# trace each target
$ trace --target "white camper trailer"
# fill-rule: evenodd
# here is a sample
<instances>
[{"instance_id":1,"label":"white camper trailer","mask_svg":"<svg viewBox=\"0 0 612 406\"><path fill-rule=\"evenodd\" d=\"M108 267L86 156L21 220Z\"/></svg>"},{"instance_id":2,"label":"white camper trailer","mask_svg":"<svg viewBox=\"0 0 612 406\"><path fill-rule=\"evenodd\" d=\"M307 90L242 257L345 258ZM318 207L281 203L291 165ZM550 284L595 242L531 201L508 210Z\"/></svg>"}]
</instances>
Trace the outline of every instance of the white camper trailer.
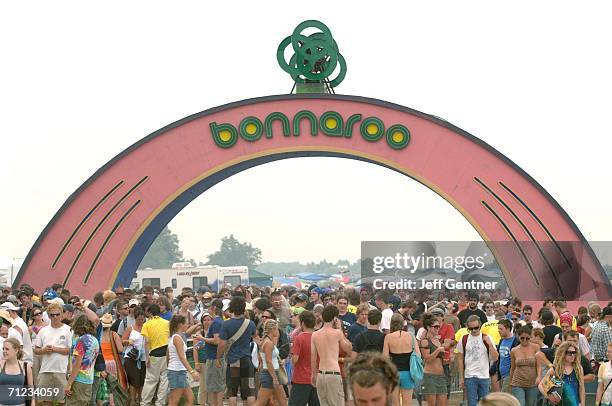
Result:
<instances>
[{"instance_id":1,"label":"white camper trailer","mask_svg":"<svg viewBox=\"0 0 612 406\"><path fill-rule=\"evenodd\" d=\"M196 290L207 285L210 289L217 291L223 287L229 287L233 288L239 285L246 285L249 283L248 278L248 267L244 266L240 266L222 267L214 265L210 265L194 267L188 263L175 263L171 269L152 269L148 268L139 270L135 274L130 287L134 289L139 289L145 286L151 286L159 288L171 287L174 289L181 289L185 287L189 287Z\"/></svg>"}]
</instances>

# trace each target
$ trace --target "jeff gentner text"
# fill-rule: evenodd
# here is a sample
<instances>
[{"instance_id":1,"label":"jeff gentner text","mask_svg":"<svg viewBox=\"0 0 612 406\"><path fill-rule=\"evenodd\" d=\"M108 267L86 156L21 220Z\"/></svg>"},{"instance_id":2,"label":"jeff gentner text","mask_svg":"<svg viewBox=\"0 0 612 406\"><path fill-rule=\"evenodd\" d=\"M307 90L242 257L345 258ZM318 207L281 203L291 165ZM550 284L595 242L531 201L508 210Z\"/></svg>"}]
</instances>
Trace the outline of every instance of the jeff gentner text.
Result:
<instances>
[{"instance_id":1,"label":"jeff gentner text","mask_svg":"<svg viewBox=\"0 0 612 406\"><path fill-rule=\"evenodd\" d=\"M466 281L458 281L452 278L444 279L409 279L405 278L397 280L386 280L381 278L373 279L373 287L376 289L388 289L409 290L432 289L430 290L443 289L448 289L452 290L456 289L483 290L496 290L498 282Z\"/></svg>"}]
</instances>

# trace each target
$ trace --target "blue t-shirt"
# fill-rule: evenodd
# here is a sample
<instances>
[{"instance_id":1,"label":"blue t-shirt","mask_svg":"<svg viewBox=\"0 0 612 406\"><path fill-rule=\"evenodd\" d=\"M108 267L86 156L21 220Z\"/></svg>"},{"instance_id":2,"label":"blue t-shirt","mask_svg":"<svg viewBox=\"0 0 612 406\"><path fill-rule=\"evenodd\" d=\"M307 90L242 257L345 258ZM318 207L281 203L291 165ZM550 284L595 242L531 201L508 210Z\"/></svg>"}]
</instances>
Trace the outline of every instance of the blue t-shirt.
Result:
<instances>
[{"instance_id":1,"label":"blue t-shirt","mask_svg":"<svg viewBox=\"0 0 612 406\"><path fill-rule=\"evenodd\" d=\"M362 325L356 322L349 328L348 333L348 337L347 337L350 342L354 344L355 342L356 337L360 334L368 330L367 325Z\"/></svg>"},{"instance_id":2,"label":"blue t-shirt","mask_svg":"<svg viewBox=\"0 0 612 406\"><path fill-rule=\"evenodd\" d=\"M339 314L338 318L341 320L344 327L347 330L356 322L357 318L355 314L348 312L346 314L341 316Z\"/></svg>"},{"instance_id":3,"label":"blue t-shirt","mask_svg":"<svg viewBox=\"0 0 612 406\"><path fill-rule=\"evenodd\" d=\"M499 350L499 370L502 378L508 377L510 372L511 366L511 359L510 352L515 339L513 336L509 338L505 338L500 341Z\"/></svg>"},{"instance_id":4,"label":"blue t-shirt","mask_svg":"<svg viewBox=\"0 0 612 406\"><path fill-rule=\"evenodd\" d=\"M235 362L241 358L248 357L250 360L251 356L250 342L256 333L256 327L253 321L249 320L249 324L244 332L237 341L233 343L228 353L228 362L231 363ZM221 340L228 340L233 337L235 333L239 330L245 318L234 318L224 321L220 334Z\"/></svg>"},{"instance_id":5,"label":"blue t-shirt","mask_svg":"<svg viewBox=\"0 0 612 406\"><path fill-rule=\"evenodd\" d=\"M214 338L214 334L220 334L223 325L223 321L222 317L218 316L213 319L205 338ZM203 353L200 351L199 356L206 360L215 360L217 352L217 345L206 343L203 348Z\"/></svg>"}]
</instances>

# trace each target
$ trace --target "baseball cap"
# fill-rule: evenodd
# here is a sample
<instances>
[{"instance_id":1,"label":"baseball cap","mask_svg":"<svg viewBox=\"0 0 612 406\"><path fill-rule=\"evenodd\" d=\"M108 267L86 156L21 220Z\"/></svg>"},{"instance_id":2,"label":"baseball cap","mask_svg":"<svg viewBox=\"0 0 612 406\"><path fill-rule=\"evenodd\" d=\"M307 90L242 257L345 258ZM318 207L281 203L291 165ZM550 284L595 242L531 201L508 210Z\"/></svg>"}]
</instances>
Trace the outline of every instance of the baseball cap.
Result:
<instances>
[{"instance_id":1,"label":"baseball cap","mask_svg":"<svg viewBox=\"0 0 612 406\"><path fill-rule=\"evenodd\" d=\"M64 304L63 307L63 311L66 312L74 312L74 306L70 304Z\"/></svg>"},{"instance_id":2,"label":"baseball cap","mask_svg":"<svg viewBox=\"0 0 612 406\"><path fill-rule=\"evenodd\" d=\"M230 299L223 299L222 302L223 302L223 306L222 311L226 311L229 307L230 303Z\"/></svg>"},{"instance_id":3,"label":"baseball cap","mask_svg":"<svg viewBox=\"0 0 612 406\"><path fill-rule=\"evenodd\" d=\"M133 305L139 306L138 305L140 304L138 300L139 299L130 299L128 303L129 308L130 307Z\"/></svg>"},{"instance_id":4,"label":"baseball cap","mask_svg":"<svg viewBox=\"0 0 612 406\"><path fill-rule=\"evenodd\" d=\"M305 311L306 309L302 307L295 307L292 312L294 315L298 315Z\"/></svg>"},{"instance_id":5,"label":"baseball cap","mask_svg":"<svg viewBox=\"0 0 612 406\"><path fill-rule=\"evenodd\" d=\"M19 310L19 307L15 306L13 303L9 302L4 302L0 307L2 309L11 311L15 311Z\"/></svg>"},{"instance_id":6,"label":"baseball cap","mask_svg":"<svg viewBox=\"0 0 612 406\"><path fill-rule=\"evenodd\" d=\"M14 295L11 295L7 296L7 301L10 302L14 303L17 302L17 297Z\"/></svg>"},{"instance_id":7,"label":"baseball cap","mask_svg":"<svg viewBox=\"0 0 612 406\"><path fill-rule=\"evenodd\" d=\"M306 294L302 293L301 293L297 295L297 298L299 301L306 302L308 301L308 296Z\"/></svg>"}]
</instances>

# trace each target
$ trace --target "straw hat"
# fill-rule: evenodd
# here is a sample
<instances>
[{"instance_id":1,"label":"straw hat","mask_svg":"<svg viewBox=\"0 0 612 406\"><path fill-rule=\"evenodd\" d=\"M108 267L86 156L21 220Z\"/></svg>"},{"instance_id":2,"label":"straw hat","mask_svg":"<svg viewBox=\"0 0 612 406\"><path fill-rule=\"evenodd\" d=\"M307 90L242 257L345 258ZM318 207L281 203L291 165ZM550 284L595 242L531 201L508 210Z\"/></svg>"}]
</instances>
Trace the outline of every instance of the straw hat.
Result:
<instances>
[{"instance_id":1,"label":"straw hat","mask_svg":"<svg viewBox=\"0 0 612 406\"><path fill-rule=\"evenodd\" d=\"M113 318L111 314L109 313L107 313L103 315L100 320L104 328L109 328L112 326L113 322Z\"/></svg>"},{"instance_id":2,"label":"straw hat","mask_svg":"<svg viewBox=\"0 0 612 406\"><path fill-rule=\"evenodd\" d=\"M10 316L10 315L7 310L1 309L0 310L0 318L4 319L8 324L9 326L12 325L12 319Z\"/></svg>"}]
</instances>

